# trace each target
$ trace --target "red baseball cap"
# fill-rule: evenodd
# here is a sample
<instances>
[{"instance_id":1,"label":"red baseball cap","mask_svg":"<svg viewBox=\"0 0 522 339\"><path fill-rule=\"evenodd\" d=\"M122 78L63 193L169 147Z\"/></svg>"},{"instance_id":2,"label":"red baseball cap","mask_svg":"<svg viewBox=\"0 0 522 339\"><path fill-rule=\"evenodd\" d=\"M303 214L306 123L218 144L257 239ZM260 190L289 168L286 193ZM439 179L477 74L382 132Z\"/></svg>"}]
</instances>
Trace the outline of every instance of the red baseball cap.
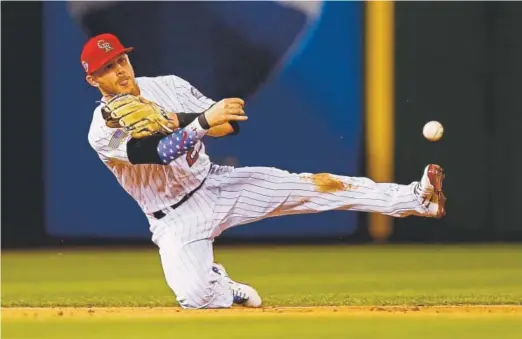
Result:
<instances>
[{"instance_id":1,"label":"red baseball cap","mask_svg":"<svg viewBox=\"0 0 522 339\"><path fill-rule=\"evenodd\" d=\"M112 59L123 53L129 52L133 50L133 47L125 48L116 36L112 34L107 33L101 34L89 39L83 48L81 56L81 62L84 69L87 74L91 74L100 68Z\"/></svg>"}]
</instances>

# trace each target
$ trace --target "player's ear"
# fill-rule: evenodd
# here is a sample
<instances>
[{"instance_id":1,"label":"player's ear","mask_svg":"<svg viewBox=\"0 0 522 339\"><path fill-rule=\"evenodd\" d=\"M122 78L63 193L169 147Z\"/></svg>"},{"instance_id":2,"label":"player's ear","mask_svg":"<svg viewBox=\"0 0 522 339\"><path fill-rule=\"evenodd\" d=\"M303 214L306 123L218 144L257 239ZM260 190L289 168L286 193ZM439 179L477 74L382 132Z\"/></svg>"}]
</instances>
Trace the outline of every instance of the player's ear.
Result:
<instances>
[{"instance_id":1,"label":"player's ear","mask_svg":"<svg viewBox=\"0 0 522 339\"><path fill-rule=\"evenodd\" d=\"M88 75L86 76L86 80L91 86L95 87L99 87L98 81L97 83L96 81L92 75Z\"/></svg>"}]
</instances>

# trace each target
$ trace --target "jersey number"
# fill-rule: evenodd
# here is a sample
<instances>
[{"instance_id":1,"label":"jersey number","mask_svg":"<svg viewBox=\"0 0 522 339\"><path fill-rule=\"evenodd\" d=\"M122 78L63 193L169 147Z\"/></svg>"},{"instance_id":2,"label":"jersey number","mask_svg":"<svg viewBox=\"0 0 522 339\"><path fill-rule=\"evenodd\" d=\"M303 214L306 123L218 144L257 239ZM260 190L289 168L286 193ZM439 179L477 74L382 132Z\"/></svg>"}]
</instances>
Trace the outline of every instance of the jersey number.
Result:
<instances>
[{"instance_id":1,"label":"jersey number","mask_svg":"<svg viewBox=\"0 0 522 339\"><path fill-rule=\"evenodd\" d=\"M199 150L197 151L195 150L195 146L188 151L186 156L186 160L190 168L191 167L192 167L199 157Z\"/></svg>"}]
</instances>

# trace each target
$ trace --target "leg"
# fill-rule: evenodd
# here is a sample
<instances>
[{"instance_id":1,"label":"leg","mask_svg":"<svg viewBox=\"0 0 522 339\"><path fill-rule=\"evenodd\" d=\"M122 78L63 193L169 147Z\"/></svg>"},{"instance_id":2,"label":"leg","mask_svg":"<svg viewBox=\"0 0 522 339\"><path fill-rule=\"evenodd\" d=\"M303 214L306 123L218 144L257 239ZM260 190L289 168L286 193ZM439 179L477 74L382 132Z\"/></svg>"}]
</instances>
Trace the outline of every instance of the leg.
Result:
<instances>
[{"instance_id":1,"label":"leg","mask_svg":"<svg viewBox=\"0 0 522 339\"><path fill-rule=\"evenodd\" d=\"M396 217L405 217L410 215L425 216L432 216L430 210L422 203L429 194L417 181L407 185L401 185L393 183L376 183L367 178L359 178L333 175L324 173L318 174L303 173L299 174L292 173L274 168L258 167L233 168L225 174L221 174L219 179L220 193L214 212L214 223L220 224L220 231L232 226L249 223L265 218L283 215L314 213L332 210L348 210L379 213Z\"/></svg>"},{"instance_id":2,"label":"leg","mask_svg":"<svg viewBox=\"0 0 522 339\"><path fill-rule=\"evenodd\" d=\"M212 241L208 239L200 240L185 244L180 243L173 234L167 233L162 238L159 243L160 247L160 254L161 262L166 280L168 285L175 294L180 305L184 308L196 309L201 308L226 308L231 307L233 300L233 296L226 279L212 270L213 258Z\"/></svg>"},{"instance_id":3,"label":"leg","mask_svg":"<svg viewBox=\"0 0 522 339\"><path fill-rule=\"evenodd\" d=\"M214 201L217 197L215 190L205 185L182 205L169 213L161 220L150 219L155 242L159 248L161 262L167 284L175 294L180 305L184 308L194 309L203 308L228 308L234 303L250 307L259 307L262 302L257 292L252 287L231 280L222 266L214 263L214 259L212 241L209 237Z\"/></svg>"}]
</instances>

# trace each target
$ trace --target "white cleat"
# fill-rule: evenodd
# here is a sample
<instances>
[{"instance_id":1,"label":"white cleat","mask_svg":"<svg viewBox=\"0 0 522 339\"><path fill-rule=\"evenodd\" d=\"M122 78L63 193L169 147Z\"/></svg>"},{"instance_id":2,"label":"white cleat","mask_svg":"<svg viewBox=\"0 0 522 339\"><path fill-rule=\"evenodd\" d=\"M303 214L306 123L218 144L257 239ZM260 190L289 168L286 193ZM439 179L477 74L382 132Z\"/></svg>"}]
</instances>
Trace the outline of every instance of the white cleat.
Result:
<instances>
[{"instance_id":1,"label":"white cleat","mask_svg":"<svg viewBox=\"0 0 522 339\"><path fill-rule=\"evenodd\" d=\"M229 284L233 296L233 300L234 304L243 305L241 306L256 308L261 307L262 303L262 299L256 290L252 287L248 285L241 283L233 281L228 275L226 271L222 265L214 263L212 266L212 270L216 273L224 277Z\"/></svg>"},{"instance_id":2,"label":"white cleat","mask_svg":"<svg viewBox=\"0 0 522 339\"><path fill-rule=\"evenodd\" d=\"M423 204L426 208L430 216L437 218L443 218L446 214L446 209L445 205L447 200L442 190L442 185L445 178L444 170L438 165L431 164L425 167L423 176L418 187L417 194L421 199Z\"/></svg>"}]
</instances>

